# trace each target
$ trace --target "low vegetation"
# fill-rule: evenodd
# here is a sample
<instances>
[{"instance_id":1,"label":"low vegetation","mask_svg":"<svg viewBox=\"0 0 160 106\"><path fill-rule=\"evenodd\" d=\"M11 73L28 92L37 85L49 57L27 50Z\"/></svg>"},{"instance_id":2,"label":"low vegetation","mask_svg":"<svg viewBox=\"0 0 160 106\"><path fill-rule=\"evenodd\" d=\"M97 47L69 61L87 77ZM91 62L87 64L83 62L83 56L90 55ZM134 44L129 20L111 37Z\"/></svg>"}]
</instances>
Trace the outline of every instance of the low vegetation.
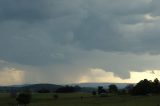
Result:
<instances>
[{"instance_id":1,"label":"low vegetation","mask_svg":"<svg viewBox=\"0 0 160 106\"><path fill-rule=\"evenodd\" d=\"M117 85L112 84L107 87L109 88L104 88L103 86L99 86L96 91L95 89L91 92L83 92L82 94L81 87L77 86L64 86L57 88L57 90L51 92L45 88L44 90L44 88L37 92L35 92L29 89L26 89L22 91L17 93L12 90L12 92L8 93L1 93L0 96L0 106L18 106L18 104L22 105L23 106L136 106L160 106L160 83L158 79L153 80L155 81L151 81L149 80L146 79L142 80L138 83L134 85L128 85L123 89L118 89Z\"/></svg>"},{"instance_id":2,"label":"low vegetation","mask_svg":"<svg viewBox=\"0 0 160 106\"><path fill-rule=\"evenodd\" d=\"M32 101L31 102L28 106L158 106L160 103L160 95L144 96L139 96L123 95L113 96L101 97L97 95L95 96L91 95L93 94L87 93L74 93L62 94L64 93L58 94L58 99L56 99L52 96L55 94L49 93L34 93L32 97ZM9 97L9 94L3 94L5 93L1 94L0 95L0 106L16 106L14 105L8 105L12 103L12 104L16 104L16 103L15 99ZM83 96L83 99L80 98Z\"/></svg>"}]
</instances>

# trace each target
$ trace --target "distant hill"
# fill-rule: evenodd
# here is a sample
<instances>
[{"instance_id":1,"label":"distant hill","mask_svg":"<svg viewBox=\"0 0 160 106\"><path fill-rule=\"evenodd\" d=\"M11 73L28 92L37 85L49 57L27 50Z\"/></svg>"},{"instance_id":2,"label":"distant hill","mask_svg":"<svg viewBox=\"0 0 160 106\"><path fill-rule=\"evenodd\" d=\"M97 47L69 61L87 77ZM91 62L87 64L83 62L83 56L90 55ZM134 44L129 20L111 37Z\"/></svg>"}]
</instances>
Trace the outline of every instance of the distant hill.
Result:
<instances>
[{"instance_id":1,"label":"distant hill","mask_svg":"<svg viewBox=\"0 0 160 106\"><path fill-rule=\"evenodd\" d=\"M47 89L51 91L54 91L59 88L63 86L59 85L51 84L30 84L32 85L28 85L21 88L24 89L31 89L33 91L37 91L43 89Z\"/></svg>"},{"instance_id":2,"label":"distant hill","mask_svg":"<svg viewBox=\"0 0 160 106\"><path fill-rule=\"evenodd\" d=\"M31 90L36 92L42 89L46 89L52 91L54 91L59 88L63 86L59 85L53 84L27 84L25 85L19 85L5 86L0 86L0 92L8 92L12 90L17 91L21 91L27 89L31 89Z\"/></svg>"},{"instance_id":3,"label":"distant hill","mask_svg":"<svg viewBox=\"0 0 160 106\"><path fill-rule=\"evenodd\" d=\"M48 84L26 84L22 85L18 85L4 86L0 86L0 92L9 92L13 90L15 91L19 91L18 92L26 89L30 89L35 92L38 92L39 90L46 89L50 91L55 91L59 88L63 87L64 85ZM111 84L115 84L119 89L125 88L128 84L129 83L78 83L76 84L69 84L67 85L74 86L79 86L81 87L81 91L84 92L90 92L97 89L98 86L103 86L105 88L109 88L107 87Z\"/></svg>"},{"instance_id":4,"label":"distant hill","mask_svg":"<svg viewBox=\"0 0 160 106\"><path fill-rule=\"evenodd\" d=\"M99 86L103 86L105 88L109 88L107 87L111 84L115 84L119 89L122 89L126 87L129 83L81 83L77 84L71 84L73 85L77 85L81 87L88 87L97 88Z\"/></svg>"}]
</instances>

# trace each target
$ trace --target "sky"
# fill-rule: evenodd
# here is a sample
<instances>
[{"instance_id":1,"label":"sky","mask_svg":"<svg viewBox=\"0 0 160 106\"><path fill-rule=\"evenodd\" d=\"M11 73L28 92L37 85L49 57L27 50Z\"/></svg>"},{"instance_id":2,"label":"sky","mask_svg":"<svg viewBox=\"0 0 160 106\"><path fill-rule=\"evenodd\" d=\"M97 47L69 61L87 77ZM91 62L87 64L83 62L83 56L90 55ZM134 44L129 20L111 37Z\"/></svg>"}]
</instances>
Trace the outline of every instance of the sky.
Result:
<instances>
[{"instance_id":1,"label":"sky","mask_svg":"<svg viewBox=\"0 0 160 106\"><path fill-rule=\"evenodd\" d=\"M160 10L160 0L13 0L0 0L0 85L26 84L35 83L47 83L64 84L73 83L96 82L127 83L135 83L145 78L152 80L156 78L160 78Z\"/></svg>"}]
</instances>

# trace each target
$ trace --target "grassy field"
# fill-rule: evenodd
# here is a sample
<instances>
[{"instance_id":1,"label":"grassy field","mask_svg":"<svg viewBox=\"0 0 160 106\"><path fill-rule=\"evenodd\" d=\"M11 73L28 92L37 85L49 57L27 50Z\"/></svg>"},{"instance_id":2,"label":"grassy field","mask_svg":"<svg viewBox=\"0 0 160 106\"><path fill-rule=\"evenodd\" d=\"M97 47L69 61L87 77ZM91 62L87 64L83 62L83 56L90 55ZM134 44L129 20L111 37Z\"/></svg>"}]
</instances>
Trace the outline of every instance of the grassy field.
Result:
<instances>
[{"instance_id":1,"label":"grassy field","mask_svg":"<svg viewBox=\"0 0 160 106\"><path fill-rule=\"evenodd\" d=\"M75 93L71 94L59 94L59 99L54 101L53 94L33 94L32 101L28 106L160 106L160 105L157 104L160 104L160 95L148 96L131 96L127 95L119 96L112 96L106 97L92 96L91 94L83 93ZM5 94L0 94L0 106L9 106L8 102L9 103L14 103L15 101L15 100L10 98L9 94L7 94L3 93ZM81 99L81 95L82 96L84 97L82 101Z\"/></svg>"}]
</instances>

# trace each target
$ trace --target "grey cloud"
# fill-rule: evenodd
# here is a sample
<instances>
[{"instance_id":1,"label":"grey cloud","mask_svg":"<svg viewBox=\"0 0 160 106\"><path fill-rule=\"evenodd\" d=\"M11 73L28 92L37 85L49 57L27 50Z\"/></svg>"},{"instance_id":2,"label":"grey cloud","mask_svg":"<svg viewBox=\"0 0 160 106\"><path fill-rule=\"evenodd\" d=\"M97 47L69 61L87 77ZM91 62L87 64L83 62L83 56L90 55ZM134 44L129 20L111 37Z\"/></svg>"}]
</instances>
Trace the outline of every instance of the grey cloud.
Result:
<instances>
[{"instance_id":1,"label":"grey cloud","mask_svg":"<svg viewBox=\"0 0 160 106\"><path fill-rule=\"evenodd\" d=\"M123 36L121 32L119 27L123 27L122 22L132 23L138 23L142 20L141 15L151 12L150 4L142 0L138 1L131 2L126 0L122 0L121 2L106 0L97 1L95 0L79 1L81 0L72 1L74 0L66 1L59 1L55 0L53 1L47 0L49 1L40 0L39 2L31 1L23 1L19 2L18 0L13 2L6 1L2 1L1 14L6 20L1 19L4 21L5 26L12 26L9 32L5 35L6 32L2 33L2 36L9 36L9 38L13 39L12 36L31 36L33 35L39 37L39 33L41 36L42 34L52 39L53 45L56 43L62 43L62 45L67 43L91 50L94 49L98 49L108 51L123 51L128 49L127 42ZM17 29L13 29L17 23L21 25L17 25ZM31 18L33 23L28 23ZM39 44L39 40L34 42ZM23 41L26 42L28 41Z\"/></svg>"},{"instance_id":2,"label":"grey cloud","mask_svg":"<svg viewBox=\"0 0 160 106\"><path fill-rule=\"evenodd\" d=\"M44 10L47 8L48 8L46 4L48 3L41 0L39 2L30 0L29 1L21 0L9 1L11 0L3 0L0 2L1 6L1 12L0 10L1 21L4 20L34 20L32 19L36 20L40 18L43 19L43 18L48 16L47 14L48 12Z\"/></svg>"},{"instance_id":3,"label":"grey cloud","mask_svg":"<svg viewBox=\"0 0 160 106\"><path fill-rule=\"evenodd\" d=\"M130 70L130 67L124 68L127 63L125 61L123 65L118 65L119 61L114 59L114 55L113 58L107 58L107 63L101 56L102 61L96 61L95 50L106 52L127 54L126 58L128 54L136 53L138 58L139 54L137 53L143 54L150 53L159 54L160 50L158 46L159 44L159 39L158 35L159 31L159 20L157 21L146 22L145 15L149 14L152 16L158 16L159 9L159 1L155 0L148 2L150 0L133 0L135 1L127 0L68 0L37 0L39 1L31 0L16 0L12 1L8 0L1 0L0 3L0 59L19 64L37 66L41 66L50 65L62 67L73 67L73 69L65 69L68 70L72 70L72 72L77 69L78 70L84 68L84 70L88 68L94 67L98 67L111 70L119 75L121 74L125 76L124 74ZM117 69L111 64L117 64ZM112 54L105 54L106 55L109 57ZM91 57L85 60L86 56ZM83 60L88 61L86 64ZM108 62L113 60L113 63ZM151 23L153 26L149 27ZM99 57L99 53L96 55ZM105 67L105 63L108 64ZM125 70L123 71L117 71L119 70ZM152 64L150 67L154 66ZM136 64L135 62L132 63Z\"/></svg>"},{"instance_id":4,"label":"grey cloud","mask_svg":"<svg viewBox=\"0 0 160 106\"><path fill-rule=\"evenodd\" d=\"M73 9L74 8L78 8L75 6L79 6L78 2L79 3L80 3L79 0L73 1L74 0L70 0L70 2L67 2L63 0L59 1L60 0L53 0L55 1L50 0L44 1L46 0L40 0L36 1L30 0L17 0L13 1L7 0L3 0L1 1L0 2L1 9L0 10L1 21L8 20L18 20L30 22L34 22L46 20L53 19L70 15L77 12L81 10Z\"/></svg>"}]
</instances>

